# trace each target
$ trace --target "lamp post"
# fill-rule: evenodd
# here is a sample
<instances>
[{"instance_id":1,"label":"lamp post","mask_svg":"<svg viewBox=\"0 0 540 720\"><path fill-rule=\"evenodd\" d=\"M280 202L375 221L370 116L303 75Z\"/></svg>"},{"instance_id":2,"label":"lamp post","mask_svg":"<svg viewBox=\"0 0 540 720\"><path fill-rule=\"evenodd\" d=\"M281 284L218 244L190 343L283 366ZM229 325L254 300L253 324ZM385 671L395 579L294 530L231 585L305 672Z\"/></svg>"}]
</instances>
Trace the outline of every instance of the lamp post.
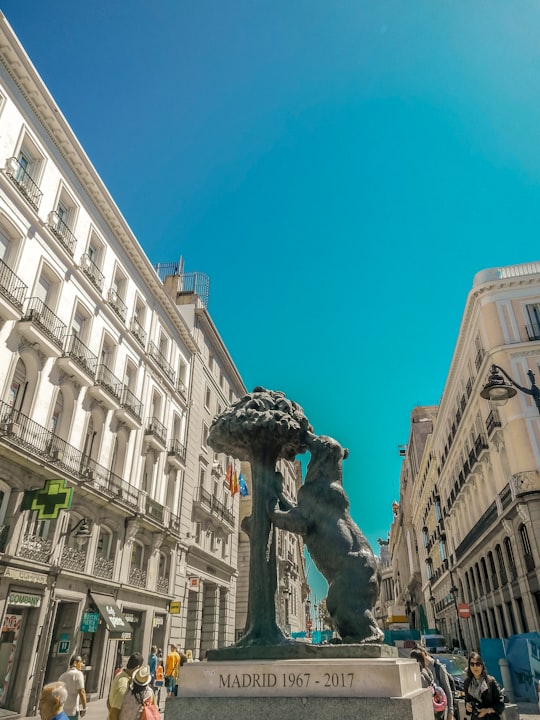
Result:
<instances>
[{"instance_id":1,"label":"lamp post","mask_svg":"<svg viewBox=\"0 0 540 720\"><path fill-rule=\"evenodd\" d=\"M450 589L450 593L452 594L454 606L456 614L458 634L459 638L460 648L463 652L466 649L462 632L461 619L459 613L457 598L458 593L458 589L454 582L453 571L449 570L452 585Z\"/></svg>"},{"instance_id":2,"label":"lamp post","mask_svg":"<svg viewBox=\"0 0 540 720\"><path fill-rule=\"evenodd\" d=\"M540 414L540 388L536 385L534 372L529 369L527 373L530 383L530 388L524 387L511 378L503 368L493 363L490 369L490 374L487 381L479 395L485 399L490 400L496 405L504 405L508 400L517 394L516 388L522 392L532 397ZM504 377L508 381L506 383Z\"/></svg>"}]
</instances>

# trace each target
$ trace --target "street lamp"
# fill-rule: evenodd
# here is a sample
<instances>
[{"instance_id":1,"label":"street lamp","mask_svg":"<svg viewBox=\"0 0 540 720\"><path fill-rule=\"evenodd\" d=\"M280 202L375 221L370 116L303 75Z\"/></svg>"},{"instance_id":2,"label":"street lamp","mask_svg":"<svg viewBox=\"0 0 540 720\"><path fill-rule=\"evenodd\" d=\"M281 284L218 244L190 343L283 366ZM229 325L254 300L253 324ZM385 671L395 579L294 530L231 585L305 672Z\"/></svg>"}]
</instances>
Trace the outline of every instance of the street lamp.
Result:
<instances>
[{"instance_id":1,"label":"street lamp","mask_svg":"<svg viewBox=\"0 0 540 720\"><path fill-rule=\"evenodd\" d=\"M466 649L463 637L461 623L461 619L459 613L458 605L457 601L458 589L454 582L453 572L450 569L450 576L452 584L450 591L453 598L453 601L456 614L460 648L463 652Z\"/></svg>"},{"instance_id":2,"label":"street lamp","mask_svg":"<svg viewBox=\"0 0 540 720\"><path fill-rule=\"evenodd\" d=\"M490 374L487 382L480 393L481 397L485 399L490 400L496 405L504 405L508 400L517 394L516 388L522 392L532 397L540 414L540 388L536 385L534 372L530 368L527 372L531 387L527 388L522 386L509 376L507 372L500 366L493 364L490 369ZM508 382L503 379L506 378Z\"/></svg>"}]
</instances>

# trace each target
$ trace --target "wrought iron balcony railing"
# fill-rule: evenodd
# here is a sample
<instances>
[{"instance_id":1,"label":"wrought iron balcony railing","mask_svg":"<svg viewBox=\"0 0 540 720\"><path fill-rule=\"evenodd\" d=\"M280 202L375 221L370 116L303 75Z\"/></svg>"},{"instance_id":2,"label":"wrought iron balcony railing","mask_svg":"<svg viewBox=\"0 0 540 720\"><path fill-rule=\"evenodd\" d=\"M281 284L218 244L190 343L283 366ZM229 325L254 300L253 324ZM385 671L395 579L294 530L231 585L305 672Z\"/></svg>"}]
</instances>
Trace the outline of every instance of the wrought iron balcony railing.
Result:
<instances>
[{"instance_id":1,"label":"wrought iron balcony railing","mask_svg":"<svg viewBox=\"0 0 540 720\"><path fill-rule=\"evenodd\" d=\"M93 284L100 292L103 290L104 280L105 276L90 257L89 255L85 253L81 257L80 264L80 268Z\"/></svg>"},{"instance_id":2,"label":"wrought iron balcony railing","mask_svg":"<svg viewBox=\"0 0 540 720\"><path fill-rule=\"evenodd\" d=\"M127 312L127 306L123 300L119 296L117 291L113 288L110 288L108 292L107 299L108 304L113 310L118 317L124 322L126 318Z\"/></svg>"},{"instance_id":3,"label":"wrought iron balcony railing","mask_svg":"<svg viewBox=\"0 0 540 720\"><path fill-rule=\"evenodd\" d=\"M26 293L28 287L22 281L9 267L3 260L0 260L0 293L16 307L21 311Z\"/></svg>"},{"instance_id":4,"label":"wrought iron balcony railing","mask_svg":"<svg viewBox=\"0 0 540 720\"><path fill-rule=\"evenodd\" d=\"M20 319L23 321L30 321L35 325L55 344L62 347L66 330L66 326L48 306L39 297L31 297L28 301L26 310Z\"/></svg>"},{"instance_id":5,"label":"wrought iron balcony railing","mask_svg":"<svg viewBox=\"0 0 540 720\"><path fill-rule=\"evenodd\" d=\"M95 377L97 364L97 356L93 354L77 335L70 335L66 337L63 355L65 357L69 357L74 360L74 362L93 377Z\"/></svg>"},{"instance_id":6,"label":"wrought iron balcony railing","mask_svg":"<svg viewBox=\"0 0 540 720\"><path fill-rule=\"evenodd\" d=\"M149 354L163 371L170 381L174 383L176 374L174 370L171 365L156 345L151 341L149 344L148 350Z\"/></svg>"},{"instance_id":7,"label":"wrought iron balcony railing","mask_svg":"<svg viewBox=\"0 0 540 720\"><path fill-rule=\"evenodd\" d=\"M130 324L130 329L135 338L136 338L143 347L145 346L147 338L147 333L137 319L133 317Z\"/></svg>"},{"instance_id":8,"label":"wrought iron balcony railing","mask_svg":"<svg viewBox=\"0 0 540 720\"><path fill-rule=\"evenodd\" d=\"M164 445L166 445L166 429L164 425L155 417L151 417L147 418L145 430L145 434L153 435Z\"/></svg>"},{"instance_id":9,"label":"wrought iron balcony railing","mask_svg":"<svg viewBox=\"0 0 540 720\"><path fill-rule=\"evenodd\" d=\"M43 194L27 170L16 157L8 158L6 166L6 173L14 183L22 194L36 211L38 210Z\"/></svg>"},{"instance_id":10,"label":"wrought iron balcony railing","mask_svg":"<svg viewBox=\"0 0 540 720\"><path fill-rule=\"evenodd\" d=\"M47 226L59 241L62 246L66 249L71 256L73 256L75 249L77 240L70 228L63 219L62 219L57 211L53 211L49 213Z\"/></svg>"},{"instance_id":11,"label":"wrought iron balcony railing","mask_svg":"<svg viewBox=\"0 0 540 720\"><path fill-rule=\"evenodd\" d=\"M131 391L128 387L124 385L122 391L120 400L121 406L127 410L138 422L142 422L142 403Z\"/></svg>"},{"instance_id":12,"label":"wrought iron balcony railing","mask_svg":"<svg viewBox=\"0 0 540 720\"><path fill-rule=\"evenodd\" d=\"M0 443L9 442L19 449L23 449L29 458L34 458L40 465L45 460L76 479L85 481L85 486L92 488L104 495L132 508L138 509L143 506L144 493L134 486L84 454L81 450L63 440L53 433L13 408L4 402L0 402Z\"/></svg>"},{"instance_id":13,"label":"wrought iron balcony railing","mask_svg":"<svg viewBox=\"0 0 540 720\"><path fill-rule=\"evenodd\" d=\"M212 494L200 486L193 500L203 507L206 507L212 513L216 515L221 519L229 523L229 525L234 526L234 514L219 500Z\"/></svg>"},{"instance_id":14,"label":"wrought iron balcony railing","mask_svg":"<svg viewBox=\"0 0 540 720\"><path fill-rule=\"evenodd\" d=\"M168 454L173 455L179 458L185 462L186 456L186 447L177 439L172 439L169 444Z\"/></svg>"},{"instance_id":15,"label":"wrought iron balcony railing","mask_svg":"<svg viewBox=\"0 0 540 720\"><path fill-rule=\"evenodd\" d=\"M121 400L122 390L122 383L104 363L97 365L95 384L101 386L107 390L110 395L119 401Z\"/></svg>"}]
</instances>

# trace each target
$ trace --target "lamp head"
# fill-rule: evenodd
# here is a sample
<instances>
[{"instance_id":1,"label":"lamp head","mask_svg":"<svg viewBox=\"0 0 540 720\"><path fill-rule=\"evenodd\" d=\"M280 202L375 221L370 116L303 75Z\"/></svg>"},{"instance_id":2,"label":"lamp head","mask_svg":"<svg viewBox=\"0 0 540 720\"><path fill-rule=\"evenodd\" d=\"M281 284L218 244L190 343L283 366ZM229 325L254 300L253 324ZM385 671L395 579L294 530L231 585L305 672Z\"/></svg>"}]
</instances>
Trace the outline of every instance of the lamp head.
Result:
<instances>
[{"instance_id":1,"label":"lamp head","mask_svg":"<svg viewBox=\"0 0 540 720\"><path fill-rule=\"evenodd\" d=\"M497 367L493 364L487 381L479 395L483 398L489 400L496 406L501 406L517 394L517 390L512 385L505 381L502 375L497 371Z\"/></svg>"}]
</instances>

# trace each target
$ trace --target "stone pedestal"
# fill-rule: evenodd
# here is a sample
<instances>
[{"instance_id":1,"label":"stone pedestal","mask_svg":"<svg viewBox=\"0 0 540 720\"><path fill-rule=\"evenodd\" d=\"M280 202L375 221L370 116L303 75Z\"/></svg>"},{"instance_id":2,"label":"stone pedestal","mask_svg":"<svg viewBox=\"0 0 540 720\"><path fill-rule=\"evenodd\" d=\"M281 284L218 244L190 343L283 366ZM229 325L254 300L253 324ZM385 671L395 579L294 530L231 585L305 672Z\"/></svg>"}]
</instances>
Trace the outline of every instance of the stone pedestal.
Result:
<instances>
[{"instance_id":1,"label":"stone pedestal","mask_svg":"<svg viewBox=\"0 0 540 720\"><path fill-rule=\"evenodd\" d=\"M186 713L209 720L298 720L327 720L333 718L348 720L433 720L432 697L430 691L421 689L419 666L416 661L393 657L365 658L334 658L255 660L208 662L186 664L181 668L179 697L166 700L165 720L185 720Z\"/></svg>"}]
</instances>

